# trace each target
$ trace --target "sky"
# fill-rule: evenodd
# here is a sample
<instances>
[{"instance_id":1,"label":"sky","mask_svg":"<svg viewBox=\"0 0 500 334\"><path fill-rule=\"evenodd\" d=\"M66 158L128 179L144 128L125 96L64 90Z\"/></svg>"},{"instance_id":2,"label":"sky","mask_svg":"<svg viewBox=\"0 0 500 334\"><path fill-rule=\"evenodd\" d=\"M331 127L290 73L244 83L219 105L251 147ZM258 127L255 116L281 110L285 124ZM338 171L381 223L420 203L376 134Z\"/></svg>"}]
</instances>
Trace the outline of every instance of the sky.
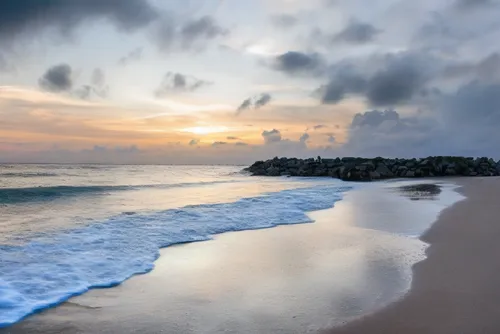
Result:
<instances>
[{"instance_id":1,"label":"sky","mask_svg":"<svg viewBox=\"0 0 500 334\"><path fill-rule=\"evenodd\" d=\"M422 157L433 155L500 156L500 0L494 0L183 0L2 0L0 6L0 162L13 163L220 164L247 164L276 156L321 157L349 156Z\"/></svg>"}]
</instances>

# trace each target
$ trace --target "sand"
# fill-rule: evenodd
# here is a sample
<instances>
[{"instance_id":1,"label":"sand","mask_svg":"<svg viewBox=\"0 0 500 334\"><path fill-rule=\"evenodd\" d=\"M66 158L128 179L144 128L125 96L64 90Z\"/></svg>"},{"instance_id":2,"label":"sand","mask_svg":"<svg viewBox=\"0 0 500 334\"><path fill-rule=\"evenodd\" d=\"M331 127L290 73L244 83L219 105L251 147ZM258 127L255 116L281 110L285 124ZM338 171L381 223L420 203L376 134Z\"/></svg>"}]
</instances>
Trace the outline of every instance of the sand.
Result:
<instances>
[{"instance_id":1,"label":"sand","mask_svg":"<svg viewBox=\"0 0 500 334\"><path fill-rule=\"evenodd\" d=\"M457 183L463 186L460 190L468 199L458 203L443 212L438 220L422 238L431 245L427 250L428 258L414 266L414 276L410 292L401 300L382 310L344 327L325 332L331 334L371 333L400 334L424 333L429 334L473 334L500 333L500 250L500 178L484 178L480 179L456 179Z\"/></svg>"},{"instance_id":2,"label":"sand","mask_svg":"<svg viewBox=\"0 0 500 334\"><path fill-rule=\"evenodd\" d=\"M427 259L415 265L411 289L405 297L374 313L340 328L323 330L336 323L333 314L343 315L340 309L380 307L398 298L397 289L404 289L405 270L398 262L406 259L390 257L394 250L400 254L420 245L417 239L412 246L388 234L374 236L370 230L363 234L351 226L338 223L362 224L369 219L406 220L415 225L418 215L400 207L371 200L375 196L352 192L333 209L312 213L316 223L226 234L217 237L215 241L186 245L164 249L154 271L149 274L134 277L116 288L91 291L57 307L30 317L8 329L0 330L0 334L51 333L315 333L455 333L500 333L500 264L496 259L500 253L500 224L499 219L500 178L455 180L463 187L460 191L469 198L444 211L422 239L430 245ZM344 290L352 298L353 291L359 291L355 305L350 299L340 304L338 299ZM363 262L369 256L380 256L381 266L366 267ZM366 247L361 250L351 247L352 241L365 238ZM353 277L344 277L335 274L348 267ZM379 237L387 245L388 249L381 249Z\"/></svg>"}]
</instances>

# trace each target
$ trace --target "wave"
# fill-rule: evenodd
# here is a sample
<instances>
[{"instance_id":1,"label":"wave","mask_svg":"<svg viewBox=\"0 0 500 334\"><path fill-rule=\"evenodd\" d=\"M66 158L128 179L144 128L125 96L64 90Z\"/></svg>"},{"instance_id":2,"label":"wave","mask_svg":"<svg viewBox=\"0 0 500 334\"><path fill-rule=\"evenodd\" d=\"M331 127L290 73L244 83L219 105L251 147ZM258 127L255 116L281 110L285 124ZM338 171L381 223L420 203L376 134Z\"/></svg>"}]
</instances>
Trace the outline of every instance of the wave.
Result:
<instances>
[{"instance_id":1,"label":"wave","mask_svg":"<svg viewBox=\"0 0 500 334\"><path fill-rule=\"evenodd\" d=\"M163 189L167 189L181 187L190 187L229 183L238 182L242 181L230 180L226 181L198 182L188 183L166 184L134 185L119 185L105 186L101 185L89 186L61 186L18 188L0 188L0 204L17 204L31 202L47 201L62 198L66 198L90 194L103 194L118 191L137 190L150 188Z\"/></svg>"},{"instance_id":2,"label":"wave","mask_svg":"<svg viewBox=\"0 0 500 334\"><path fill-rule=\"evenodd\" d=\"M81 294L93 288L113 287L134 275L148 272L153 269L155 261L159 255L159 249L170 245L208 240L217 234L225 232L269 228L279 225L307 223L311 221L306 212L329 208L342 198L342 193L352 188L334 183L330 185L286 190L257 197L245 198L231 203L189 206L145 215L120 215L103 222L76 229L61 231L57 234L47 235L28 240L22 245L0 245L0 323L0 327L6 327L37 311L57 305L73 296Z\"/></svg>"}]
</instances>

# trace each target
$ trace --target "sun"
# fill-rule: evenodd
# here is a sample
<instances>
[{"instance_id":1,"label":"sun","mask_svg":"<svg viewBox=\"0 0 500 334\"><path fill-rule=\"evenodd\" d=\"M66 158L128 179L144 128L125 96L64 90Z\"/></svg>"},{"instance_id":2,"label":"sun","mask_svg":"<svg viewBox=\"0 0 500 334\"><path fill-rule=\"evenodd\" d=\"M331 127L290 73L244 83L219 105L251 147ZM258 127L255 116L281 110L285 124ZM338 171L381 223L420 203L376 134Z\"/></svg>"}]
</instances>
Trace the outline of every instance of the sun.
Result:
<instances>
[{"instance_id":1,"label":"sun","mask_svg":"<svg viewBox=\"0 0 500 334\"><path fill-rule=\"evenodd\" d=\"M185 128L180 131L184 132L193 133L193 134L202 135L214 133L226 132L228 130L227 127L221 126L197 126L199 127L195 127Z\"/></svg>"}]
</instances>

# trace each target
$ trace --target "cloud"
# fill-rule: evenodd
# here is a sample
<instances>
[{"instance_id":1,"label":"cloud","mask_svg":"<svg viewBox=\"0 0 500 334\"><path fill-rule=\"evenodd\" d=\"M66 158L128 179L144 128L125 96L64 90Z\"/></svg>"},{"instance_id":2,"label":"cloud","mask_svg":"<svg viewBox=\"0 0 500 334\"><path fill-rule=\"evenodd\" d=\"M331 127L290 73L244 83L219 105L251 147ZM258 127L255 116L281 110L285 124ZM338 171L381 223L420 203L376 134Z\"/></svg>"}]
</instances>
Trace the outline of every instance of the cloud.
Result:
<instances>
[{"instance_id":1,"label":"cloud","mask_svg":"<svg viewBox=\"0 0 500 334\"><path fill-rule=\"evenodd\" d=\"M262 94L245 99L238 108L236 112L237 115L241 114L243 111L251 109L258 109L263 107L268 104L272 101L272 96L268 93L262 93Z\"/></svg>"},{"instance_id":2,"label":"cloud","mask_svg":"<svg viewBox=\"0 0 500 334\"><path fill-rule=\"evenodd\" d=\"M205 47L207 41L213 40L227 35L229 31L223 27L219 26L215 19L210 16L204 16L197 18L192 18L185 21L180 21L175 16L166 14L156 27L153 34L153 37L159 49L164 52L175 50L199 50Z\"/></svg>"},{"instance_id":3,"label":"cloud","mask_svg":"<svg viewBox=\"0 0 500 334\"><path fill-rule=\"evenodd\" d=\"M282 138L280 131L276 129L273 129L269 131L263 131L262 134L261 134L264 139L265 144L270 144L274 143L279 142L283 139Z\"/></svg>"},{"instance_id":4,"label":"cloud","mask_svg":"<svg viewBox=\"0 0 500 334\"><path fill-rule=\"evenodd\" d=\"M237 142L236 141L235 146L240 146L240 147L244 146L242 147L246 146L249 146L247 143L243 142Z\"/></svg>"},{"instance_id":5,"label":"cloud","mask_svg":"<svg viewBox=\"0 0 500 334\"><path fill-rule=\"evenodd\" d=\"M346 42L346 43L361 44L372 42L375 38L381 31L370 24L361 22L352 19L344 29L334 36L333 41Z\"/></svg>"},{"instance_id":6,"label":"cloud","mask_svg":"<svg viewBox=\"0 0 500 334\"><path fill-rule=\"evenodd\" d=\"M368 126L369 127L376 127L380 126L383 122L388 121L392 121L399 122L399 115L396 111L392 110L388 110L382 111L374 110L372 111L368 111L362 114L358 113L354 116L351 124L351 128L356 128Z\"/></svg>"},{"instance_id":7,"label":"cloud","mask_svg":"<svg viewBox=\"0 0 500 334\"><path fill-rule=\"evenodd\" d=\"M157 10L144 0L125 0L121 1L111 0L54 0L50 1L28 0L5 0L0 2L0 42L10 41L21 36L31 36L51 30L56 31L62 35L66 35L74 30L78 26L87 21L104 19L123 31L132 31L145 26L157 18Z\"/></svg>"},{"instance_id":8,"label":"cloud","mask_svg":"<svg viewBox=\"0 0 500 334\"><path fill-rule=\"evenodd\" d=\"M328 134L328 142L332 144L336 143L336 139L334 135L330 134L329 136Z\"/></svg>"},{"instance_id":9,"label":"cloud","mask_svg":"<svg viewBox=\"0 0 500 334\"><path fill-rule=\"evenodd\" d=\"M44 74L39 80L39 86L44 90L54 92L59 92L70 91L73 85L72 76L72 70L70 66L66 64L59 64L61 65L56 65L48 69Z\"/></svg>"},{"instance_id":10,"label":"cloud","mask_svg":"<svg viewBox=\"0 0 500 334\"><path fill-rule=\"evenodd\" d=\"M225 138L228 140L239 140L239 138L234 136L229 136Z\"/></svg>"},{"instance_id":11,"label":"cloud","mask_svg":"<svg viewBox=\"0 0 500 334\"><path fill-rule=\"evenodd\" d=\"M313 126L314 131L315 130L319 130L325 128L329 127L328 126L323 124L320 124Z\"/></svg>"},{"instance_id":12,"label":"cloud","mask_svg":"<svg viewBox=\"0 0 500 334\"><path fill-rule=\"evenodd\" d=\"M305 143L309 140L310 136L308 133L304 133L300 138L299 140L301 143Z\"/></svg>"},{"instance_id":13,"label":"cloud","mask_svg":"<svg viewBox=\"0 0 500 334\"><path fill-rule=\"evenodd\" d=\"M299 74L312 75L325 68L325 62L319 54L315 53L306 53L295 51L289 51L276 57L271 65L272 68L278 71L285 73L289 75L295 75Z\"/></svg>"},{"instance_id":14,"label":"cloud","mask_svg":"<svg viewBox=\"0 0 500 334\"><path fill-rule=\"evenodd\" d=\"M200 140L198 139L192 139L189 143L190 146L194 146L199 144Z\"/></svg>"},{"instance_id":15,"label":"cloud","mask_svg":"<svg viewBox=\"0 0 500 334\"><path fill-rule=\"evenodd\" d=\"M122 66L126 66L134 62L136 62L142 59L143 54L143 50L142 46L137 48L131 51L126 55L122 57L118 60L118 64Z\"/></svg>"},{"instance_id":16,"label":"cloud","mask_svg":"<svg viewBox=\"0 0 500 334\"><path fill-rule=\"evenodd\" d=\"M335 104L340 102L351 94L364 96L370 106L379 107L393 106L408 103L425 88L425 84L435 75L436 62L430 57L419 53L404 52L393 54L388 54L380 59L372 59L377 69L372 73L360 65L342 62L331 66L331 74L329 82L314 91L314 95L319 96L322 103L327 104Z\"/></svg>"},{"instance_id":17,"label":"cloud","mask_svg":"<svg viewBox=\"0 0 500 334\"><path fill-rule=\"evenodd\" d=\"M179 73L172 72L168 72L163 78L159 87L155 92L156 97L163 97L173 93L182 93L193 92L204 87L208 86L212 84L211 82L199 79L195 77Z\"/></svg>"},{"instance_id":18,"label":"cloud","mask_svg":"<svg viewBox=\"0 0 500 334\"><path fill-rule=\"evenodd\" d=\"M267 93L262 93L254 102L254 108L257 109L258 109L268 104L272 99L271 95Z\"/></svg>"},{"instance_id":19,"label":"cloud","mask_svg":"<svg viewBox=\"0 0 500 334\"><path fill-rule=\"evenodd\" d=\"M222 141L215 141L217 142L212 143L212 147L217 147L226 145L229 143Z\"/></svg>"}]
</instances>

